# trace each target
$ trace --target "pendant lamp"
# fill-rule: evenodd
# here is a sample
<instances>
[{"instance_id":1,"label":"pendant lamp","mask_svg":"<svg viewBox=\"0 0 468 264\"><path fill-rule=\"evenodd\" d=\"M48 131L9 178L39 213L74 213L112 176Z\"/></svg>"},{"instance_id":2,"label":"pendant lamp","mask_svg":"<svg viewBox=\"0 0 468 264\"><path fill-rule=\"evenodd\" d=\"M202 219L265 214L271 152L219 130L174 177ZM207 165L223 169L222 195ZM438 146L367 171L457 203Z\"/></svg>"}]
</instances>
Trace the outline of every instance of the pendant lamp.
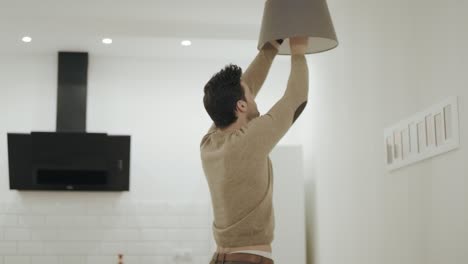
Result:
<instances>
[{"instance_id":1,"label":"pendant lamp","mask_svg":"<svg viewBox=\"0 0 468 264\"><path fill-rule=\"evenodd\" d=\"M258 49L261 49L265 43L275 40L284 39L284 41L280 47L278 54L283 55L291 55L288 37L301 36L305 36L309 37L308 46L306 54L318 53L335 48L338 44L338 42L326 0L266 0L258 45Z\"/></svg>"}]
</instances>

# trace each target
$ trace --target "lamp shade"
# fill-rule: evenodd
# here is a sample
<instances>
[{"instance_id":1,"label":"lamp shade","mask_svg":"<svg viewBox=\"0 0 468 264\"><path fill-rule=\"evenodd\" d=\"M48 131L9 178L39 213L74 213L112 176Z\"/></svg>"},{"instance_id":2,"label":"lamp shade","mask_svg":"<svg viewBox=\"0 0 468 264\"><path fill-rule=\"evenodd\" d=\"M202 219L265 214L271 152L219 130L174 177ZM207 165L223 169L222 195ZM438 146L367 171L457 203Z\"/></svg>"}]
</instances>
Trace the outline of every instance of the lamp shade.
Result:
<instances>
[{"instance_id":1,"label":"lamp shade","mask_svg":"<svg viewBox=\"0 0 468 264\"><path fill-rule=\"evenodd\" d=\"M326 1L327 0L266 0L258 45L258 49L262 48L264 44L272 40L283 39L285 40L281 46L278 54L285 55L291 55L288 37L301 36L308 36L309 40L306 54L318 53L332 49L338 45L338 42Z\"/></svg>"}]
</instances>

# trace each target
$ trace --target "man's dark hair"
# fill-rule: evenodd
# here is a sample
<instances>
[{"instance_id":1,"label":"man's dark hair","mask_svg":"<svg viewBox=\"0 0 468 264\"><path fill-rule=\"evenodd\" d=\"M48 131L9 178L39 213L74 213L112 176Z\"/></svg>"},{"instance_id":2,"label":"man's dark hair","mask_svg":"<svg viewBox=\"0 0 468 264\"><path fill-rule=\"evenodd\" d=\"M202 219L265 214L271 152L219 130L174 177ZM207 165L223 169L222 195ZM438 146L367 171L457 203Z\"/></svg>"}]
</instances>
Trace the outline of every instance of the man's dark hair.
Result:
<instances>
[{"instance_id":1,"label":"man's dark hair","mask_svg":"<svg viewBox=\"0 0 468 264\"><path fill-rule=\"evenodd\" d=\"M203 100L205 109L218 128L224 128L235 122L238 118L236 114L236 105L239 100L245 100L245 94L241 84L242 69L236 65L230 64L214 75L212 77L204 87L204 96Z\"/></svg>"}]
</instances>

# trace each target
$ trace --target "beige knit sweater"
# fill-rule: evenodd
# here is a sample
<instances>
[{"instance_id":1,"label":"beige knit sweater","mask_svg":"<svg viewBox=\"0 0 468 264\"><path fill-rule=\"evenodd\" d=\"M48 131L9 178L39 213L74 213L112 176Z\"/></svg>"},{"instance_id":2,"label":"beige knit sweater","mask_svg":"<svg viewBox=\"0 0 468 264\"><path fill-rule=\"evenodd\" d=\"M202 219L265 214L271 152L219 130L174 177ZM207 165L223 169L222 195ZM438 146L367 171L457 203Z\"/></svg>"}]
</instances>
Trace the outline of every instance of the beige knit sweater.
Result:
<instances>
[{"instance_id":1,"label":"beige knit sweater","mask_svg":"<svg viewBox=\"0 0 468 264\"><path fill-rule=\"evenodd\" d=\"M224 132L218 129L213 125L201 141L201 160L210 191L214 215L214 221L212 227L214 237L218 246L225 247L238 247L269 244L273 241L275 221L272 201L273 181L273 173L269 153L288 130L305 107L308 94L308 68L304 55L292 55L291 60L291 71L286 91L282 97L266 114L252 120L240 129L232 132ZM262 86L277 52L271 45L261 50L242 76L242 80L247 83L255 97Z\"/></svg>"}]
</instances>

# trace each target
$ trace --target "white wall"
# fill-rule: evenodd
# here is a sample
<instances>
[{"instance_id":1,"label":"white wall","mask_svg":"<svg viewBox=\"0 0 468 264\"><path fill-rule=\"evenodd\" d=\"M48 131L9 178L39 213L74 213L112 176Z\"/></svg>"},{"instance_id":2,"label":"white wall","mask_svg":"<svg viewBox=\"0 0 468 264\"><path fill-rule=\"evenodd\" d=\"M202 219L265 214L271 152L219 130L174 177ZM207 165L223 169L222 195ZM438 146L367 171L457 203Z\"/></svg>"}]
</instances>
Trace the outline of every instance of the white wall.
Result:
<instances>
[{"instance_id":1,"label":"white wall","mask_svg":"<svg viewBox=\"0 0 468 264\"><path fill-rule=\"evenodd\" d=\"M321 264L344 263L350 264L365 263L396 263L403 264L426 263L446 263L455 264L468 262L468 192L468 176L466 143L468 136L466 123L468 96L467 84L468 54L466 48L468 41L468 19L465 14L468 7L467 1L329 1L331 10L340 11L333 13L340 41L339 49L315 57L316 67L312 74L317 80L311 96L312 103L306 113L308 137L305 143L308 206L308 221L313 225L308 232L311 250L308 256ZM388 126L446 98L451 95L460 95L461 149L391 173L386 172L384 166L383 129Z\"/></svg>"}]
</instances>

